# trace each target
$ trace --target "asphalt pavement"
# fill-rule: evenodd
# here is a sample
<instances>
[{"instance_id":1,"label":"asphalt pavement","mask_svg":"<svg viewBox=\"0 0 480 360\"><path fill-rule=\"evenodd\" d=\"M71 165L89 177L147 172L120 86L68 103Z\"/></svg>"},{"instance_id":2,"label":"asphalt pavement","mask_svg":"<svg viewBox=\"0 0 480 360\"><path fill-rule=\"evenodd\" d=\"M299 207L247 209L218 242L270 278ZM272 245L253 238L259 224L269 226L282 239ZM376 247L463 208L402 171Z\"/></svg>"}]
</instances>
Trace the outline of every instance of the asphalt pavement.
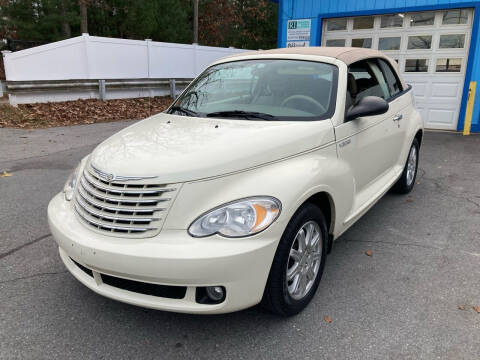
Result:
<instances>
[{"instance_id":1,"label":"asphalt pavement","mask_svg":"<svg viewBox=\"0 0 480 360\"><path fill-rule=\"evenodd\" d=\"M5 171L12 176L0 177L0 359L366 359L480 359L480 315L472 307L480 305L480 135L462 136L458 134L427 132L422 146L420 168L416 186L409 196L387 195L333 245L318 292L309 307L296 317L279 318L257 307L231 314L211 316L177 314L145 309L120 303L97 295L78 282L65 270L47 225L46 210L49 199L61 190L68 175L82 157L86 155L103 139L126 126L129 121L39 130L0 129L0 174Z\"/></svg>"}]
</instances>

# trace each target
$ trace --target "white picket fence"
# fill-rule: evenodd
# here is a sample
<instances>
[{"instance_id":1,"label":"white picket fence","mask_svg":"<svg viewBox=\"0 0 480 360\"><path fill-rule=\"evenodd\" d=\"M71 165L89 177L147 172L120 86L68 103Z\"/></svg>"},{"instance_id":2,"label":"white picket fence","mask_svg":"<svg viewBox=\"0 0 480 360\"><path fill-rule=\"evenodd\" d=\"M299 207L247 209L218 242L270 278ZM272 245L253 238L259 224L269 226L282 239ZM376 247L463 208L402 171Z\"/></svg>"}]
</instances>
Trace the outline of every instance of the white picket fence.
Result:
<instances>
[{"instance_id":1,"label":"white picket fence","mask_svg":"<svg viewBox=\"0 0 480 360\"><path fill-rule=\"evenodd\" d=\"M139 79L193 79L212 62L222 57L245 51L240 49L156 42L149 40L131 40L91 36L84 34L77 37L40 46L16 52L3 52L3 56L8 89L11 103L15 104L28 102L51 101L98 97L98 91L76 89L72 91L60 86L71 80L91 80L108 80L128 80ZM142 96L137 87L136 91L117 91L106 98L114 98ZM38 88L33 91L34 85L52 83L57 86L46 86L50 90L42 92ZM53 83L61 81L60 85Z\"/></svg>"}]
</instances>

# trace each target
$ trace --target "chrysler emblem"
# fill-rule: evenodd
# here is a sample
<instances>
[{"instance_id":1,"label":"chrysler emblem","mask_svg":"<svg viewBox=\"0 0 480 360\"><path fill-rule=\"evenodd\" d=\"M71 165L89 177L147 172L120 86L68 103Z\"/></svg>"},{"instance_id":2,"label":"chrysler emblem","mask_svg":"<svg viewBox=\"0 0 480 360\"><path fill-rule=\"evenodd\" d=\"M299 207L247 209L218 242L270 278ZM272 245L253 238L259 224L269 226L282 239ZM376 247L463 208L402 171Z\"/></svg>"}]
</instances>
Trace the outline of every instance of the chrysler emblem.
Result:
<instances>
[{"instance_id":1,"label":"chrysler emblem","mask_svg":"<svg viewBox=\"0 0 480 360\"><path fill-rule=\"evenodd\" d=\"M92 164L91 165L92 168L98 176L104 180L110 182L116 178L114 174L103 171L99 169Z\"/></svg>"}]
</instances>

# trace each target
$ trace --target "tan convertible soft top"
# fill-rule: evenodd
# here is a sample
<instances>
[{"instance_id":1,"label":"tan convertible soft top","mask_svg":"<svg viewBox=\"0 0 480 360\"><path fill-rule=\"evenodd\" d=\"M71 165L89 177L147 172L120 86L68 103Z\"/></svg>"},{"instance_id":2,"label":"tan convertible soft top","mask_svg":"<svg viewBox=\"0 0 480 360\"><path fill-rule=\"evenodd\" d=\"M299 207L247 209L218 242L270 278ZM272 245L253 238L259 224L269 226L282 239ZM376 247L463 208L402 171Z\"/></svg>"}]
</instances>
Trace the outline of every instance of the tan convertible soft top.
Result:
<instances>
[{"instance_id":1,"label":"tan convertible soft top","mask_svg":"<svg viewBox=\"0 0 480 360\"><path fill-rule=\"evenodd\" d=\"M274 55L276 54L283 55L308 55L329 57L338 59L348 65L363 59L374 58L383 58L389 62L398 74L399 73L397 63L383 53L377 50L352 47L295 47L291 48L282 48L276 49L255 51L239 53L228 57L230 60L238 57L249 56ZM403 89L407 89L407 86L401 77L399 76Z\"/></svg>"}]
</instances>

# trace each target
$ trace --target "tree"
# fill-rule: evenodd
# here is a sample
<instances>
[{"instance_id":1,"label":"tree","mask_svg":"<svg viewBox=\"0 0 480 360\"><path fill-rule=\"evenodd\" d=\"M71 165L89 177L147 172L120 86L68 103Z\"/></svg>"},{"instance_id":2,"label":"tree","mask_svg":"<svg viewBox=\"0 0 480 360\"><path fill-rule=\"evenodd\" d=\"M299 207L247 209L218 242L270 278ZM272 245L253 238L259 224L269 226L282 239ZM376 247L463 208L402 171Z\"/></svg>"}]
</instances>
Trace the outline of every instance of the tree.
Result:
<instances>
[{"instance_id":1,"label":"tree","mask_svg":"<svg viewBox=\"0 0 480 360\"><path fill-rule=\"evenodd\" d=\"M241 20L238 16L233 5L233 1L229 0L203 0L201 3L199 18L199 40L202 45L219 46L237 46L232 43L235 37L235 29L239 24Z\"/></svg>"},{"instance_id":2,"label":"tree","mask_svg":"<svg viewBox=\"0 0 480 360\"><path fill-rule=\"evenodd\" d=\"M276 47L277 31L277 16L278 6L269 0L236 0L236 11L241 20L241 34L238 38L240 42L237 47L252 49L268 49Z\"/></svg>"},{"instance_id":3,"label":"tree","mask_svg":"<svg viewBox=\"0 0 480 360\"><path fill-rule=\"evenodd\" d=\"M67 0L61 0L60 5L60 10L63 21L62 20L62 25L63 33L65 38L70 38L71 36L71 28L67 14L69 3Z\"/></svg>"},{"instance_id":4,"label":"tree","mask_svg":"<svg viewBox=\"0 0 480 360\"><path fill-rule=\"evenodd\" d=\"M5 37L46 42L56 41L86 32L91 35L135 39L144 39L149 38L155 41L186 43L192 43L193 13L194 0L22 0L0 0L0 30ZM204 45L221 46L230 46L253 49L274 47L276 42L277 5L269 0L199 0L199 43Z\"/></svg>"},{"instance_id":5,"label":"tree","mask_svg":"<svg viewBox=\"0 0 480 360\"><path fill-rule=\"evenodd\" d=\"M89 1L87 0L78 0L78 4L80 11L80 30L82 34L84 33L88 33L88 24L87 9Z\"/></svg>"},{"instance_id":6,"label":"tree","mask_svg":"<svg viewBox=\"0 0 480 360\"><path fill-rule=\"evenodd\" d=\"M0 16L4 21L4 26L9 37L25 40L48 42L62 39L71 35L72 29L78 22L78 12L72 5L72 0L5 0L3 4L0 8Z\"/></svg>"},{"instance_id":7,"label":"tree","mask_svg":"<svg viewBox=\"0 0 480 360\"><path fill-rule=\"evenodd\" d=\"M277 29L277 5L268 0L203 0L201 3L199 36L201 44L216 46L232 46L240 48L253 49L261 48L266 49L276 47Z\"/></svg>"},{"instance_id":8,"label":"tree","mask_svg":"<svg viewBox=\"0 0 480 360\"><path fill-rule=\"evenodd\" d=\"M191 23L189 17L189 8L186 0L155 0L145 1L123 0L101 0L90 6L89 19L89 25L90 33L94 35L136 39L141 39L150 38L156 41L174 42L187 43L191 42Z\"/></svg>"}]
</instances>

